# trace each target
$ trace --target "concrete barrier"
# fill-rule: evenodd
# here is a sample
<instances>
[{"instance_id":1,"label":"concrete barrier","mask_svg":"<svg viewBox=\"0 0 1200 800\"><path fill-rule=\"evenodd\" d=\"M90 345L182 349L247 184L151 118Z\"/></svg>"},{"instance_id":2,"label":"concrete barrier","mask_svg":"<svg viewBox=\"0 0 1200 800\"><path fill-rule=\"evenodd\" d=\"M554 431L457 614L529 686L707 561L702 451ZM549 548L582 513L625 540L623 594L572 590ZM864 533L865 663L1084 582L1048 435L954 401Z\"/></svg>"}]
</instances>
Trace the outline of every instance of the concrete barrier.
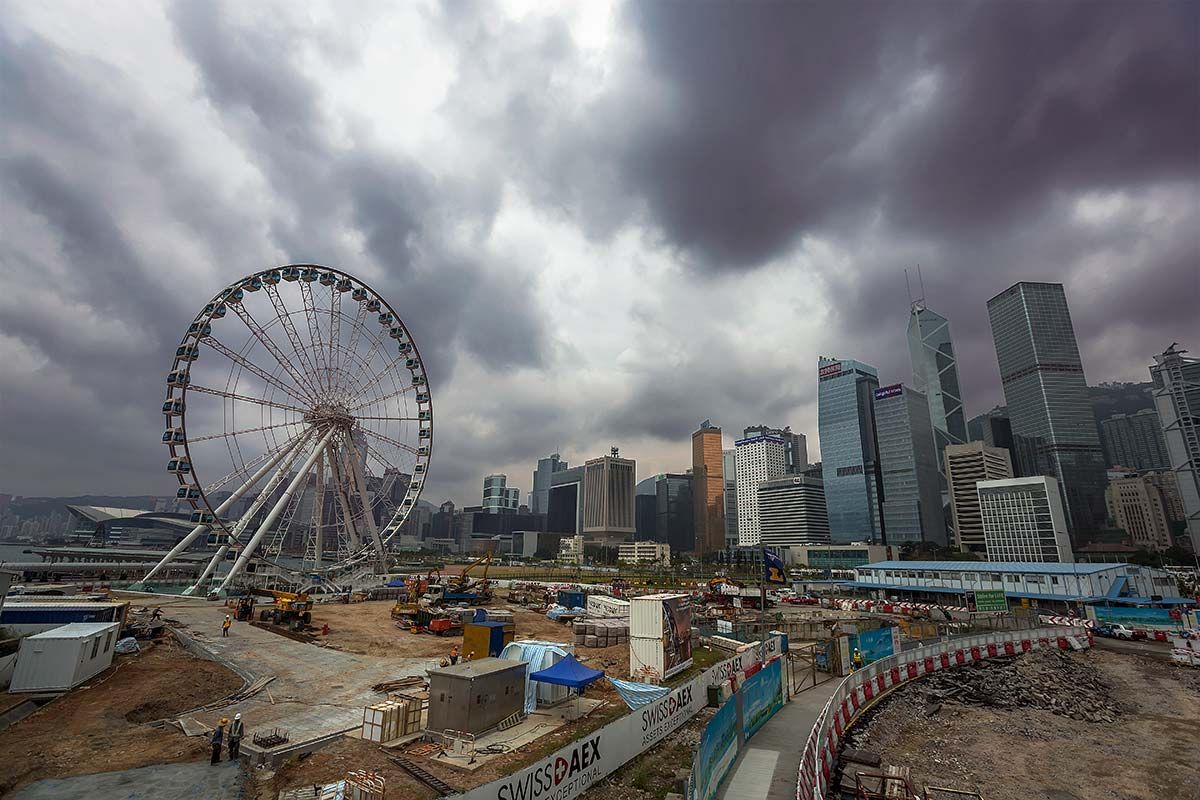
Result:
<instances>
[{"instance_id":1,"label":"concrete barrier","mask_svg":"<svg viewBox=\"0 0 1200 800\"><path fill-rule=\"evenodd\" d=\"M796 800L824 800L838 759L838 750L847 731L865 711L897 687L930 673L974 662L986 657L998 657L1030 652L1039 648L1078 649L1091 647L1091 630L1065 633L1062 629L1040 628L963 637L914 649L876 661L844 678L818 717L806 740L797 779Z\"/></svg>"}]
</instances>

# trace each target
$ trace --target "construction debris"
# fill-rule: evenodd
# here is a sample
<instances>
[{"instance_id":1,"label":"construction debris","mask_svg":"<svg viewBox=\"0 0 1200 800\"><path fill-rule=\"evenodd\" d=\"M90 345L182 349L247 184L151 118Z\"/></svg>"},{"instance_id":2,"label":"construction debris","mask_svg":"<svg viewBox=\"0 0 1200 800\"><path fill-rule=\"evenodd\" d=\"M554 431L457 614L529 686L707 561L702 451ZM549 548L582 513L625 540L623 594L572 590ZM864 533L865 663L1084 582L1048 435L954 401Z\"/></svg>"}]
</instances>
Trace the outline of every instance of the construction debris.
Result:
<instances>
[{"instance_id":1,"label":"construction debris","mask_svg":"<svg viewBox=\"0 0 1200 800\"><path fill-rule=\"evenodd\" d=\"M397 692L418 687L423 688L426 680L423 676L407 676L398 679L377 683L372 686L372 689L377 692Z\"/></svg>"}]
</instances>

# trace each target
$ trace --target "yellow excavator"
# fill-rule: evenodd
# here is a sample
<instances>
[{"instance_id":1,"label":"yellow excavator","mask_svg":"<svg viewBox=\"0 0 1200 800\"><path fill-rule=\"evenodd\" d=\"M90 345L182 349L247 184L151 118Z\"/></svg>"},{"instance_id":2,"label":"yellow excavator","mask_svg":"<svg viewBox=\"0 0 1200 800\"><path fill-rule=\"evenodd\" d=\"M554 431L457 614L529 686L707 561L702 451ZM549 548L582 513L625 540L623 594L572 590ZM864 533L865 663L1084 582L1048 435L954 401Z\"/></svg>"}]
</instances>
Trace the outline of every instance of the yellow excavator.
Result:
<instances>
[{"instance_id":1,"label":"yellow excavator","mask_svg":"<svg viewBox=\"0 0 1200 800\"><path fill-rule=\"evenodd\" d=\"M253 588L249 590L251 594L262 597L268 597L273 599L273 607L260 610L259 618L263 621L270 621L276 624L286 625L290 628L297 629L311 623L313 602L307 593L296 593L285 591L260 588Z\"/></svg>"}]
</instances>

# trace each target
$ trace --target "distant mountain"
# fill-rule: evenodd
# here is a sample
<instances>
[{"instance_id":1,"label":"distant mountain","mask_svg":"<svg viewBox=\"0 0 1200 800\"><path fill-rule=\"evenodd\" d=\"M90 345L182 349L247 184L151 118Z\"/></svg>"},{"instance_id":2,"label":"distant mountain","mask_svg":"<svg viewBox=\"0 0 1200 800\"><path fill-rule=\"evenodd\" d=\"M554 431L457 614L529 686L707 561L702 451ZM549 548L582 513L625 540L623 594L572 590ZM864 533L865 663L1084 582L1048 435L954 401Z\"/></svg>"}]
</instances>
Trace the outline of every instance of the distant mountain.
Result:
<instances>
[{"instance_id":1,"label":"distant mountain","mask_svg":"<svg viewBox=\"0 0 1200 800\"><path fill-rule=\"evenodd\" d=\"M1144 409L1155 409L1151 392L1154 385L1148 381L1144 383L1107 383L1088 387L1094 414L1097 423L1116 414L1131 414Z\"/></svg>"}]
</instances>

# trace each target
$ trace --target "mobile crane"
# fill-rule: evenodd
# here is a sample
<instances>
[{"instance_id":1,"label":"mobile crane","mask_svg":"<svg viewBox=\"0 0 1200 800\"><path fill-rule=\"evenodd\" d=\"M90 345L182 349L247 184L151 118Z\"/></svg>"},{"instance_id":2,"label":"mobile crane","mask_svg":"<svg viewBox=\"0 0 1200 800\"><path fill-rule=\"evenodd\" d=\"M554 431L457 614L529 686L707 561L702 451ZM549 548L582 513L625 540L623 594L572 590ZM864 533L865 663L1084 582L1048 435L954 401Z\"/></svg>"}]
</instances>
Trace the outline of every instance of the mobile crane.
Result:
<instances>
[{"instance_id":1,"label":"mobile crane","mask_svg":"<svg viewBox=\"0 0 1200 800\"><path fill-rule=\"evenodd\" d=\"M422 598L422 602L429 606L433 606L454 603L466 603L470 605L482 605L492 600L492 593L487 576L492 557L491 552L467 565L460 575L448 578L447 582L430 585ZM483 568L479 579L470 578L470 573L481 564Z\"/></svg>"}]
</instances>

